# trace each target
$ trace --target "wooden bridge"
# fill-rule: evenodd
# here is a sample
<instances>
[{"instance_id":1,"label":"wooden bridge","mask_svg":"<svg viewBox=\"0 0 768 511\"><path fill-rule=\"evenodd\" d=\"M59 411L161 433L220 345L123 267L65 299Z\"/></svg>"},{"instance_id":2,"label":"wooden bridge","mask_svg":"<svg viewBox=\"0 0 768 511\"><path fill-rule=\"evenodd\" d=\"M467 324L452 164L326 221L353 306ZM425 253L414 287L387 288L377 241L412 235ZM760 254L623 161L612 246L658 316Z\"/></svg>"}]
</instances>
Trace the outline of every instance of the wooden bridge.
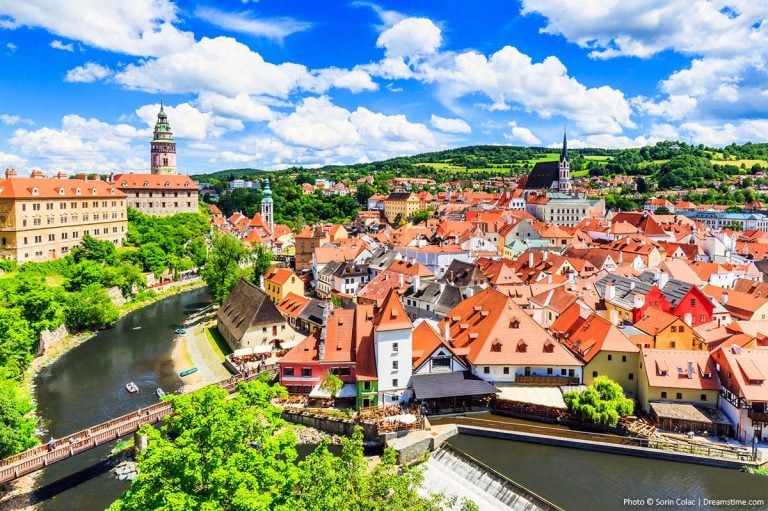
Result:
<instances>
[{"instance_id":1,"label":"wooden bridge","mask_svg":"<svg viewBox=\"0 0 768 511\"><path fill-rule=\"evenodd\" d=\"M98 446L134 432L145 424L155 424L172 413L172 407L170 403L160 402L106 422L69 435L50 443L37 446L0 461L0 484L7 483L25 475L35 472L61 460L67 459ZM259 375L254 372L247 378L243 375L236 375L231 378L220 381L219 385L231 394L235 392L237 383L255 378ZM274 367L264 367L265 371L274 372Z\"/></svg>"}]
</instances>

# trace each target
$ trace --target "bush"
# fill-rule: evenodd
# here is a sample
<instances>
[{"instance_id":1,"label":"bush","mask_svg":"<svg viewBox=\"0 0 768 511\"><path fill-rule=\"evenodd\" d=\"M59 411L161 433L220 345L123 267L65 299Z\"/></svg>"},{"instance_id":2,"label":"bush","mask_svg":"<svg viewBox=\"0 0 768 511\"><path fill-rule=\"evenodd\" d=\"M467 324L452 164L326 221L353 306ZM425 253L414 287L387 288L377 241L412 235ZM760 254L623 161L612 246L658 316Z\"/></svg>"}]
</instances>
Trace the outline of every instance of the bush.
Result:
<instances>
[{"instance_id":1,"label":"bush","mask_svg":"<svg viewBox=\"0 0 768 511\"><path fill-rule=\"evenodd\" d=\"M634 410L634 402L630 399L625 397L621 386L617 383L604 376L598 376L588 388L580 392L568 392L563 396L569 411L598 424L609 425L615 425L618 421L619 417L632 414Z\"/></svg>"}]
</instances>

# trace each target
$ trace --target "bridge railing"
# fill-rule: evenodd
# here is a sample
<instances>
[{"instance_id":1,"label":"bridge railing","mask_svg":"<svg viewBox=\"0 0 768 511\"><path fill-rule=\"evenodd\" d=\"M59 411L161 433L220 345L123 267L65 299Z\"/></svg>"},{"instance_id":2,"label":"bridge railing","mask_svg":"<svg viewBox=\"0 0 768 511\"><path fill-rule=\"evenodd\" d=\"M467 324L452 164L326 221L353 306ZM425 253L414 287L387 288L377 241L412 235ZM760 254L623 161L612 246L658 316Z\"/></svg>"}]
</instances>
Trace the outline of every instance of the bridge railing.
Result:
<instances>
[{"instance_id":1,"label":"bridge railing","mask_svg":"<svg viewBox=\"0 0 768 511\"><path fill-rule=\"evenodd\" d=\"M6 483L24 475L34 472L60 460L65 459L138 430L142 425L156 423L172 413L172 405L167 402L160 402L77 432L58 439L53 443L39 445L0 461L0 484ZM229 393L234 393L239 382L257 378L259 374L255 372L246 378L242 373L217 383ZM273 371L274 367L265 367L264 370Z\"/></svg>"}]
</instances>

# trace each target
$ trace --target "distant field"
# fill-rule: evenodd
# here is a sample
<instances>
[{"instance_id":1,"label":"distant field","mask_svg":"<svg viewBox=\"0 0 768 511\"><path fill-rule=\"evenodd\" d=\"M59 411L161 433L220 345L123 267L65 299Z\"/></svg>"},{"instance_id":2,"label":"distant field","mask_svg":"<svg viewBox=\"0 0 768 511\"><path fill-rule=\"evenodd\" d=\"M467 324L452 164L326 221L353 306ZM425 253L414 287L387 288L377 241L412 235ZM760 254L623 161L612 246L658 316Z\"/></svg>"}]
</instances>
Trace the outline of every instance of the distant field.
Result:
<instances>
[{"instance_id":1,"label":"distant field","mask_svg":"<svg viewBox=\"0 0 768 511\"><path fill-rule=\"evenodd\" d=\"M574 178L588 177L589 176L589 172L587 169L583 169L585 170L573 171L571 173L571 177Z\"/></svg>"},{"instance_id":2,"label":"distant field","mask_svg":"<svg viewBox=\"0 0 768 511\"><path fill-rule=\"evenodd\" d=\"M743 164L748 169L749 169L756 164L760 164L764 168L768 167L768 161L764 160L756 159L741 159L737 160L711 160L712 165L734 165L739 167Z\"/></svg>"},{"instance_id":3,"label":"distant field","mask_svg":"<svg viewBox=\"0 0 768 511\"><path fill-rule=\"evenodd\" d=\"M583 157L586 159L584 160L593 161L608 161L612 158L609 156L604 156L606 155L601 156L595 155L587 155Z\"/></svg>"}]
</instances>

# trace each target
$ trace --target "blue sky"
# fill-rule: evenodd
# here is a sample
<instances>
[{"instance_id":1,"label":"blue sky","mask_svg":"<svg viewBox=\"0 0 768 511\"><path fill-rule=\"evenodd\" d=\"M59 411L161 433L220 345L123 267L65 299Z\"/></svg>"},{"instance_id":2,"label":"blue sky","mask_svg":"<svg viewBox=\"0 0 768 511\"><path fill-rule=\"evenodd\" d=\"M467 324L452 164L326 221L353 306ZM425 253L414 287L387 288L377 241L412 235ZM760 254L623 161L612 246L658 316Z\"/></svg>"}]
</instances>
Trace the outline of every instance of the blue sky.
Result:
<instances>
[{"instance_id":1,"label":"blue sky","mask_svg":"<svg viewBox=\"0 0 768 511\"><path fill-rule=\"evenodd\" d=\"M570 146L632 147L673 139L716 146L768 139L768 0L707 1L703 0L550 0L336 1L276 0L182 1L162 0L0 0L0 168L15 166L23 175L36 166L47 171L148 171L151 128L162 98L177 140L179 172L194 173L248 166L268 169L359 162L475 144L556 145L567 125Z\"/></svg>"}]
</instances>

